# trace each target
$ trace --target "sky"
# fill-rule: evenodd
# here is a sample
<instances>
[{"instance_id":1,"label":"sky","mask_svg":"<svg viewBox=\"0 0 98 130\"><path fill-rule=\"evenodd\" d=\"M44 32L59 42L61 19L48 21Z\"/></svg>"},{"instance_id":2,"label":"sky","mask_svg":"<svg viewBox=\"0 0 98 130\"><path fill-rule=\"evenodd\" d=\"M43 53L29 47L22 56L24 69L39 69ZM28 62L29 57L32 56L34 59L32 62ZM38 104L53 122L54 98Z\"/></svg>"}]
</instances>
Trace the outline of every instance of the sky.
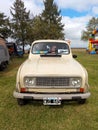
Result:
<instances>
[{"instance_id":1,"label":"sky","mask_svg":"<svg viewBox=\"0 0 98 130\"><path fill-rule=\"evenodd\" d=\"M54 0L54 1L57 5L59 10L61 10L62 22L65 26L64 27L65 38L70 40L71 42L71 46L74 47L83 47L87 48L88 44L88 42L81 41L81 34L83 30L85 30L87 25L89 21L92 17L98 17L98 0ZM33 15L39 15L43 10L44 9L43 0L21 0L24 2L25 6L27 8L27 12L29 9ZM10 9L13 4L16 1L14 0L4 0L2 1L0 0L0 12L5 14L7 16L11 17L10 13Z\"/></svg>"}]
</instances>

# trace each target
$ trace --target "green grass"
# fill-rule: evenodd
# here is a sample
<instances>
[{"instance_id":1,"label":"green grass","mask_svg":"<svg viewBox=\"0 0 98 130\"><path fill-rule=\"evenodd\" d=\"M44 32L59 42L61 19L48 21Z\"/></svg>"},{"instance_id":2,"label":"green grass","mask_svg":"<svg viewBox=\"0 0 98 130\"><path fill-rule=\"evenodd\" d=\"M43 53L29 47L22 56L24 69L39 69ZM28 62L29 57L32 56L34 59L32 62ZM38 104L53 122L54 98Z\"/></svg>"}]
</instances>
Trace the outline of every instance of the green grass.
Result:
<instances>
[{"instance_id":1,"label":"green grass","mask_svg":"<svg viewBox=\"0 0 98 130\"><path fill-rule=\"evenodd\" d=\"M98 130L98 81L98 55L90 55L85 52L80 52L76 51L73 53L78 55L78 56L77 60L87 69L89 76L89 82L90 86L91 96L84 105L80 105L75 102L65 102L63 105L59 106L44 106L43 107L42 102L31 102L26 105L21 107L17 105L16 99L14 99L13 94L15 87L16 74L19 66L26 58L27 57L21 58L15 58L11 60L9 65L7 69L5 71L1 72L0 73L0 130Z\"/></svg>"}]
</instances>

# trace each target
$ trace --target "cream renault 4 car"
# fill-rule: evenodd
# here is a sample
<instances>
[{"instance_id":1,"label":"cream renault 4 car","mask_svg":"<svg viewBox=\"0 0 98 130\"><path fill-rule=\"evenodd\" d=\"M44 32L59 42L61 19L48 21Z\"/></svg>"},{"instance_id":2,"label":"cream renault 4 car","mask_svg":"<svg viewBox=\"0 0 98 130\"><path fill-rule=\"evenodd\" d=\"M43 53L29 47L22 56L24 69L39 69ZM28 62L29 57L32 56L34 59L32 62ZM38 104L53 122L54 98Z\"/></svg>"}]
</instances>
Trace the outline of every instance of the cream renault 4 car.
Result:
<instances>
[{"instance_id":1,"label":"cream renault 4 car","mask_svg":"<svg viewBox=\"0 0 98 130\"><path fill-rule=\"evenodd\" d=\"M73 55L72 55L69 43L67 41L59 40L38 40L33 42L31 48L29 56L27 60L20 66L17 74L16 87L16 88L13 94L14 96L17 100L19 105L23 105L25 104L27 100L42 100L44 105L59 105L61 104L63 100L75 100L79 102L80 103L85 103L86 99L90 96L88 81L88 75L86 69L79 63L74 59L77 56Z\"/></svg>"}]
</instances>

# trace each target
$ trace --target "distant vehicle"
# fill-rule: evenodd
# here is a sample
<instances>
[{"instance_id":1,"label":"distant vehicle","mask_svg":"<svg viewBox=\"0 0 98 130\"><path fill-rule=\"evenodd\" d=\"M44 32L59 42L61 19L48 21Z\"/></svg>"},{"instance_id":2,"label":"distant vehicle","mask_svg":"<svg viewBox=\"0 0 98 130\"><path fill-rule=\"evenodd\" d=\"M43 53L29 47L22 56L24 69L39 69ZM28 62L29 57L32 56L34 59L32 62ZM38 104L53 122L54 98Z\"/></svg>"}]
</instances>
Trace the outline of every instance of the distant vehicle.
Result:
<instances>
[{"instance_id":1,"label":"distant vehicle","mask_svg":"<svg viewBox=\"0 0 98 130\"><path fill-rule=\"evenodd\" d=\"M88 80L88 75L86 70L79 62L74 59L74 58L78 57L76 55L72 55L69 42L61 40L37 40L39 41L34 41L32 45L31 44L31 48L28 59L21 65L18 71L17 76L16 84L16 88L14 92L14 96L17 100L19 105L24 105L26 102L26 100L43 100L43 104L46 105L60 105L63 100L75 100L79 102L77 103L85 103L86 99L90 96Z\"/></svg>"},{"instance_id":2,"label":"distant vehicle","mask_svg":"<svg viewBox=\"0 0 98 130\"><path fill-rule=\"evenodd\" d=\"M7 66L9 62L9 56L8 49L6 45L6 41L1 37L0 38L0 70L4 70Z\"/></svg>"},{"instance_id":3,"label":"distant vehicle","mask_svg":"<svg viewBox=\"0 0 98 130\"><path fill-rule=\"evenodd\" d=\"M9 51L9 55L12 56L23 56L23 49L21 48L13 42L8 42L7 45Z\"/></svg>"}]
</instances>

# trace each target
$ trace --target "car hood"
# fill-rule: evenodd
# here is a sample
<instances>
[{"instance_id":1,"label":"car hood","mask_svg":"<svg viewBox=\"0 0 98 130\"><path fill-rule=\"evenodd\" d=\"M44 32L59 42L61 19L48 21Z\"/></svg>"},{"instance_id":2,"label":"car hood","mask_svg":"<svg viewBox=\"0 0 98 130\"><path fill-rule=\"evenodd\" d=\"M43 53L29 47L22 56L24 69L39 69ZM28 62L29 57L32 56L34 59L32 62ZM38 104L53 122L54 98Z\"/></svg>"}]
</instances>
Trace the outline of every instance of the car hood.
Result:
<instances>
[{"instance_id":1,"label":"car hood","mask_svg":"<svg viewBox=\"0 0 98 130\"><path fill-rule=\"evenodd\" d=\"M74 59L73 58L67 59L64 57L63 58L59 57L48 57L50 58L44 57L38 57L40 58L35 58L31 60L29 59L25 61L22 65L20 71L22 77L22 75L24 76L28 75L29 76L61 76L59 75L64 76L80 76L80 75L82 76L84 74L83 67Z\"/></svg>"}]
</instances>

